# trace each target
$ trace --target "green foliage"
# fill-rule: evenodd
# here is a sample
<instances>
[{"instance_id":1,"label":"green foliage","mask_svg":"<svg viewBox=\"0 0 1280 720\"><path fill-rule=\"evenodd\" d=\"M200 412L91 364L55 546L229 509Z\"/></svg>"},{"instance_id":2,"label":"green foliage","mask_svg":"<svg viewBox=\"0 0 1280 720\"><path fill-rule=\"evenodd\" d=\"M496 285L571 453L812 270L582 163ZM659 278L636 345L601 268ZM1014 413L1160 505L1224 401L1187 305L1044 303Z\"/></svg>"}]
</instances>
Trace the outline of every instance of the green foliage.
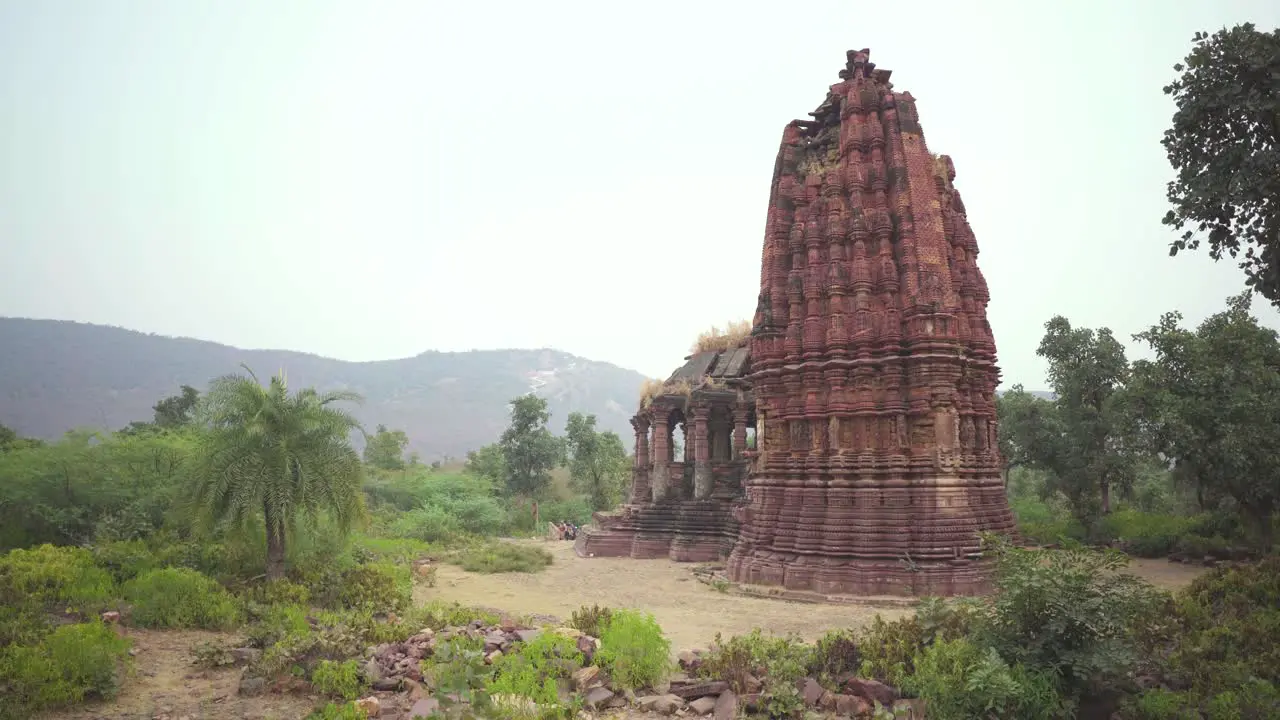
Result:
<instances>
[{"instance_id":1,"label":"green foliage","mask_svg":"<svg viewBox=\"0 0 1280 720\"><path fill-rule=\"evenodd\" d=\"M1104 537L1115 539L1121 542L1125 551L1137 556L1150 558L1166 556L1178 547L1179 541L1197 525L1197 518L1144 512L1126 509L1116 511L1102 521L1100 531Z\"/></svg>"},{"instance_id":2,"label":"green foliage","mask_svg":"<svg viewBox=\"0 0 1280 720\"><path fill-rule=\"evenodd\" d=\"M808 668L808 674L822 679L833 680L843 675L859 671L861 667L861 655L856 634L848 630L833 630L822 636L815 645Z\"/></svg>"},{"instance_id":3,"label":"green foliage","mask_svg":"<svg viewBox=\"0 0 1280 720\"><path fill-rule=\"evenodd\" d=\"M553 556L542 547L518 544L500 541L491 541L469 547L459 551L448 559L468 571L488 574L510 572L539 572L552 564Z\"/></svg>"},{"instance_id":4,"label":"green foliage","mask_svg":"<svg viewBox=\"0 0 1280 720\"><path fill-rule=\"evenodd\" d=\"M813 664L812 649L795 637L777 637L764 635L758 628L746 635L736 636L725 642L718 633L712 650L699 670L702 676L726 680L734 691L741 694L748 691L751 680L762 681L761 704L769 717L798 717L805 708L797 683Z\"/></svg>"},{"instance_id":5,"label":"green foliage","mask_svg":"<svg viewBox=\"0 0 1280 720\"><path fill-rule=\"evenodd\" d=\"M487 690L491 697L510 696L532 700L538 707L540 717L572 717L575 708L560 703L558 681L567 680L577 668L581 667L583 658L573 639L555 632L543 632L531 640L519 645L515 651L502 656L494 662L494 677ZM515 707L519 707L518 703L510 703Z\"/></svg>"},{"instance_id":6,"label":"green foliage","mask_svg":"<svg viewBox=\"0 0 1280 720\"><path fill-rule=\"evenodd\" d=\"M437 689L436 697L445 711L449 710L451 703L450 696L457 697L462 703L469 703L477 713L483 713L491 707L490 696L487 687L493 676L493 670L485 664L484 644L481 638L460 635L443 640L436 648L430 661L423 661L422 666L423 678L431 678L431 685Z\"/></svg>"},{"instance_id":7,"label":"green foliage","mask_svg":"<svg viewBox=\"0 0 1280 720\"><path fill-rule=\"evenodd\" d=\"M408 438L405 432L401 430L389 430L385 425L379 424L374 434L367 439L363 454L364 462L382 470L401 470L405 468L404 451L408 444Z\"/></svg>"},{"instance_id":8,"label":"green foliage","mask_svg":"<svg viewBox=\"0 0 1280 720\"><path fill-rule=\"evenodd\" d=\"M128 658L129 640L118 636L112 628L98 621L61 626L35 646L11 645L0 649L0 696L5 699L0 705L0 718L24 718L37 711L80 702L90 698L110 699L118 692L121 671Z\"/></svg>"},{"instance_id":9,"label":"green foliage","mask_svg":"<svg viewBox=\"0 0 1280 720\"><path fill-rule=\"evenodd\" d=\"M59 612L67 610L83 613L97 612L110 606L115 594L115 587L111 577L107 572L95 566L92 552L81 548L43 545L29 549L13 550L0 558L0 603L9 608L27 608Z\"/></svg>"},{"instance_id":10,"label":"green foliage","mask_svg":"<svg viewBox=\"0 0 1280 720\"><path fill-rule=\"evenodd\" d=\"M331 702L311 712L305 720L367 720L368 715L354 702L347 702L340 705Z\"/></svg>"},{"instance_id":11,"label":"green foliage","mask_svg":"<svg viewBox=\"0 0 1280 720\"><path fill-rule=\"evenodd\" d=\"M593 510L607 510L613 507L620 498L627 475L628 464L626 451L619 436L612 431L596 431L596 416L579 413L571 413L568 418L565 438L571 476L575 489L589 498Z\"/></svg>"},{"instance_id":12,"label":"green foliage","mask_svg":"<svg viewBox=\"0 0 1280 720\"><path fill-rule=\"evenodd\" d=\"M496 485L501 485L506 482L507 474L506 462L503 449L499 444L490 444L468 453L465 468L465 472Z\"/></svg>"},{"instance_id":13,"label":"green foliage","mask_svg":"<svg viewBox=\"0 0 1280 720\"><path fill-rule=\"evenodd\" d=\"M1056 689L1054 680L1050 675L1029 671L1021 665L1009 666L994 648L982 648L966 638L943 640L930 645L916 658L914 674L907 678L903 689L925 700L930 718L941 720L971 720L975 718L1018 720L1052 720L1066 716L1066 707Z\"/></svg>"},{"instance_id":14,"label":"green foliage","mask_svg":"<svg viewBox=\"0 0 1280 720\"><path fill-rule=\"evenodd\" d=\"M264 607L252 605L248 613L255 622L249 627L247 634L251 645L260 648L267 648L281 642L287 637L308 635L311 629L307 619L307 609L300 605L272 605Z\"/></svg>"},{"instance_id":15,"label":"green foliage","mask_svg":"<svg viewBox=\"0 0 1280 720\"><path fill-rule=\"evenodd\" d=\"M239 618L239 609L233 597L214 581L193 570L182 568L165 568L146 572L125 584L123 591L125 599L132 605L132 621L141 627L162 628L187 628L226 629L235 625Z\"/></svg>"},{"instance_id":16,"label":"green foliage","mask_svg":"<svg viewBox=\"0 0 1280 720\"><path fill-rule=\"evenodd\" d=\"M981 626L985 642L1007 661L1058 676L1066 699L1072 700L1119 685L1142 655L1134 636L1137 625L1159 618L1165 610L1168 598L1132 575L1119 572L1129 561L1119 552L1076 549L1057 551L1035 551L1016 548L999 538L985 538L998 563L991 611Z\"/></svg>"},{"instance_id":17,"label":"green foliage","mask_svg":"<svg viewBox=\"0 0 1280 720\"><path fill-rule=\"evenodd\" d=\"M346 700L356 700L365 687L361 677L358 664L355 660L348 660L341 662L326 660L321 660L312 671L310 680L315 690L321 694Z\"/></svg>"},{"instance_id":18,"label":"green foliage","mask_svg":"<svg viewBox=\"0 0 1280 720\"><path fill-rule=\"evenodd\" d=\"M584 606L572 613L568 626L576 629L590 636L599 638L604 630L608 625L613 615L611 608L594 605L590 607Z\"/></svg>"},{"instance_id":19,"label":"green foliage","mask_svg":"<svg viewBox=\"0 0 1280 720\"><path fill-rule=\"evenodd\" d=\"M1249 22L1211 34L1196 32L1194 46L1183 62L1173 67L1181 76L1163 89L1178 106L1162 142L1177 176L1168 186L1167 197L1173 207L1163 218L1164 224L1185 232L1171 244L1170 255L1197 247L1206 232L1210 255L1215 260L1245 252L1241 265L1248 285L1276 304L1280 300L1280 177L1274 170L1280 166L1280 46L1280 31L1260 32Z\"/></svg>"},{"instance_id":20,"label":"green foliage","mask_svg":"<svg viewBox=\"0 0 1280 720\"><path fill-rule=\"evenodd\" d=\"M349 433L361 427L348 413L335 407L336 402L359 400L359 396L344 392L320 394L310 387L290 395L282 372L264 388L250 372L250 377L229 375L214 380L197 413L202 429L193 471L196 503L210 520L238 526L259 519L265 526L267 573L273 580L284 576L287 533L302 521L316 519L323 513L333 518L343 529L360 514L362 467L348 440Z\"/></svg>"},{"instance_id":21,"label":"green foliage","mask_svg":"<svg viewBox=\"0 0 1280 720\"><path fill-rule=\"evenodd\" d=\"M364 563L349 568L332 568L302 578L315 603L323 607L338 609L367 609L378 612L398 612L409 606L412 601L412 581L409 567L389 562Z\"/></svg>"},{"instance_id":22,"label":"green foliage","mask_svg":"<svg viewBox=\"0 0 1280 720\"><path fill-rule=\"evenodd\" d=\"M535 395L530 394L514 399L511 404L511 423L502 435L499 444L504 459L505 471L504 483L508 495L539 498L545 494L551 482L551 470L563 459L564 449L562 441L554 436L547 427L550 416L546 400Z\"/></svg>"},{"instance_id":23,"label":"green foliage","mask_svg":"<svg viewBox=\"0 0 1280 720\"><path fill-rule=\"evenodd\" d=\"M655 686L659 680L665 678L671 667L670 658L670 643L652 615L631 610L618 610L610 613L600 635L601 645L596 657L598 664L609 672L611 678L623 688L636 689Z\"/></svg>"},{"instance_id":24,"label":"green foliage","mask_svg":"<svg viewBox=\"0 0 1280 720\"><path fill-rule=\"evenodd\" d=\"M490 611L467 607L456 603L447 603L440 601L430 601L412 609L406 622L417 628L427 627L437 631L447 627L464 626L476 620L488 625L497 624L501 619L498 615Z\"/></svg>"},{"instance_id":25,"label":"green foliage","mask_svg":"<svg viewBox=\"0 0 1280 720\"><path fill-rule=\"evenodd\" d=\"M877 615L870 624L858 634L858 646L861 657L860 674L899 687L913 673L916 659L931 643L959 639L970 633L979 621L979 612L973 605L960 602L948 602L933 598L923 598L916 614L890 622Z\"/></svg>"},{"instance_id":26,"label":"green foliage","mask_svg":"<svg viewBox=\"0 0 1280 720\"><path fill-rule=\"evenodd\" d=\"M124 583L147 571L158 567L158 560L146 542L139 540L126 540L95 544L91 549L96 564L108 571L116 582Z\"/></svg>"},{"instance_id":27,"label":"green foliage","mask_svg":"<svg viewBox=\"0 0 1280 720\"><path fill-rule=\"evenodd\" d=\"M1194 332L1180 327L1181 314L1167 313L1156 326L1134 337L1150 344L1157 357L1135 363L1129 408L1150 448L1176 460L1180 475L1194 486L1202 504L1219 505L1228 500L1250 521L1259 547L1269 551L1274 538L1272 522L1280 505L1280 342L1275 331L1261 326L1250 313L1248 294L1230 299L1227 310L1207 318Z\"/></svg>"}]
</instances>

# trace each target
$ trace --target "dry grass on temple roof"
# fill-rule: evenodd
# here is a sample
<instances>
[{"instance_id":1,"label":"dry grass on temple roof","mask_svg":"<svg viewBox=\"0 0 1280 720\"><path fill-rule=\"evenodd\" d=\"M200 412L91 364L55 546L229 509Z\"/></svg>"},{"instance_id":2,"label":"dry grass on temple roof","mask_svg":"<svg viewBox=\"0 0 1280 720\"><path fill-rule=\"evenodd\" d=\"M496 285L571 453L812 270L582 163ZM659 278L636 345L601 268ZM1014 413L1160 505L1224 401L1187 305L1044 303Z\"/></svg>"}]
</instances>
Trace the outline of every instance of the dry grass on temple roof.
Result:
<instances>
[{"instance_id":1,"label":"dry grass on temple roof","mask_svg":"<svg viewBox=\"0 0 1280 720\"><path fill-rule=\"evenodd\" d=\"M750 335L752 328L751 322L746 320L730 322L724 329L714 326L699 335L691 351L695 353L723 351L738 347L744 344Z\"/></svg>"},{"instance_id":2,"label":"dry grass on temple roof","mask_svg":"<svg viewBox=\"0 0 1280 720\"><path fill-rule=\"evenodd\" d=\"M642 407L647 407L652 401L655 398L662 394L663 382L655 379L646 378L642 384L640 391L640 401Z\"/></svg>"}]
</instances>

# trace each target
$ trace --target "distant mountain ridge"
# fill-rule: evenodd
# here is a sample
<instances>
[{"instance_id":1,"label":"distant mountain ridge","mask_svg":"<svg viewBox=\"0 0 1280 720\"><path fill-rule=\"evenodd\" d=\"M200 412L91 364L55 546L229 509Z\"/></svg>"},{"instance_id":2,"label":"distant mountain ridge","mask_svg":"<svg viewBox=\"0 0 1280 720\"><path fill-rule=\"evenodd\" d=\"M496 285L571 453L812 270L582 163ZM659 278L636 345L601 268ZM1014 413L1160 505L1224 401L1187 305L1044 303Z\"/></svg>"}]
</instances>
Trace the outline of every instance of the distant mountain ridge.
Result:
<instances>
[{"instance_id":1,"label":"distant mountain ridge","mask_svg":"<svg viewBox=\"0 0 1280 720\"><path fill-rule=\"evenodd\" d=\"M378 423L407 432L411 448L425 460L465 457L466 452L496 441L508 422L508 402L531 391L548 400L552 430L561 435L569 412L595 413L600 429L617 431L630 449L633 431L629 423L645 376L635 371L550 349L524 349L447 352L428 351L411 358L366 362L348 362L295 351L246 350L208 341L148 334L121 328L68 321L0 317L0 422L27 436L53 439L75 426L120 429L132 421L150 421L154 404L186 384L204 390L211 379L250 367L262 380L284 368L291 387L314 386L321 390L348 389L364 395L365 403L353 411L371 432Z\"/></svg>"}]
</instances>

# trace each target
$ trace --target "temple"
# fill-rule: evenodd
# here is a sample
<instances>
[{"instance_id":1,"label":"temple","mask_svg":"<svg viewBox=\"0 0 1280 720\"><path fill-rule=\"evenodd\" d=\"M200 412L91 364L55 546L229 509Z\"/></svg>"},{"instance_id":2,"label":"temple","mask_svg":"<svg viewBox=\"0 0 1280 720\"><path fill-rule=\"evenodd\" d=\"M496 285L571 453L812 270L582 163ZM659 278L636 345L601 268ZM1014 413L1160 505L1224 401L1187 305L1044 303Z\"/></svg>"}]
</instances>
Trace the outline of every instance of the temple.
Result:
<instances>
[{"instance_id":1,"label":"temple","mask_svg":"<svg viewBox=\"0 0 1280 720\"><path fill-rule=\"evenodd\" d=\"M889 70L877 69L863 50L848 52L846 66L815 112L786 126L774 170L766 226L758 301L748 340L717 353L695 353L661 388L647 395L636 418L636 458L630 502L614 514L600 514L577 542L582 555L667 556L680 561L724 557L731 581L832 595L949 595L982 593L988 586L989 564L981 555L979 532L1012 532L1014 524L1000 473L994 395L1000 377L987 313L988 289L976 262L978 248L957 189L952 160L928 151L911 93L893 91ZM672 454L672 428L692 425L683 459Z\"/></svg>"}]
</instances>

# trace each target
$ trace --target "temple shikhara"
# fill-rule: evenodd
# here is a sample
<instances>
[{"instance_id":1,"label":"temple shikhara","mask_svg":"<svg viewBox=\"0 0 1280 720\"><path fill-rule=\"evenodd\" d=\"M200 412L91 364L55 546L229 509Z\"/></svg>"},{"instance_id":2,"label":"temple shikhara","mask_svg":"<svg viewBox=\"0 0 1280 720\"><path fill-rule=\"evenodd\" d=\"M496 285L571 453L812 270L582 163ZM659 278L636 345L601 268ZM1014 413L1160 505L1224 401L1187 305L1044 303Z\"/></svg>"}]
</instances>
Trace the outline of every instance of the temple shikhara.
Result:
<instances>
[{"instance_id":1,"label":"temple shikhara","mask_svg":"<svg viewBox=\"0 0 1280 720\"><path fill-rule=\"evenodd\" d=\"M647 389L635 418L636 458L629 502L613 513L600 513L576 541L579 554L700 561L724 559L727 580L825 595L971 594L985 591L990 567L980 554L979 531L1012 532L1014 525L1001 477L994 398L999 374L986 308L989 298L950 158L928 151L912 94L893 90L888 70L878 69L864 50L848 52L846 66L810 119L787 124L773 172L757 305L749 333L700 348L661 386Z\"/></svg>"}]
</instances>

